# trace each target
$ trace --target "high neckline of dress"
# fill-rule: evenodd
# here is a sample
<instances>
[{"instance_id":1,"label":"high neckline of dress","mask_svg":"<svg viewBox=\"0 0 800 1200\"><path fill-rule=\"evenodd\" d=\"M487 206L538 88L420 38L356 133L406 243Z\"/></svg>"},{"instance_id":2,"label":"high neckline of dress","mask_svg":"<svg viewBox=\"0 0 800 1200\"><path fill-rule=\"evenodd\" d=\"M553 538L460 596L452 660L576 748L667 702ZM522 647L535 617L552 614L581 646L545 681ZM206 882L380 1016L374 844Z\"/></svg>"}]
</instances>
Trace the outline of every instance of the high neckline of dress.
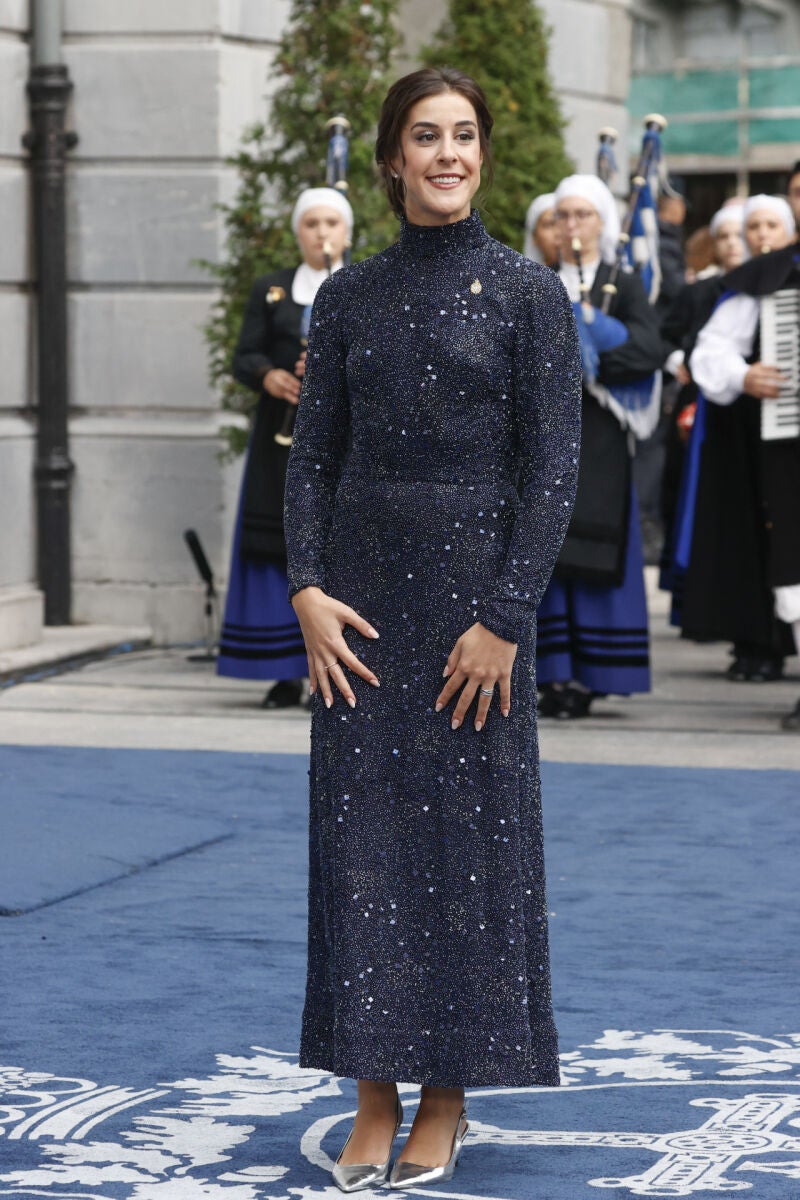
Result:
<instances>
[{"instance_id":1,"label":"high neckline of dress","mask_svg":"<svg viewBox=\"0 0 800 1200\"><path fill-rule=\"evenodd\" d=\"M463 251L478 245L488 237L477 210L473 208L467 218L448 224L424 226L412 224L403 217L401 223L400 246L406 252L416 256L433 256Z\"/></svg>"}]
</instances>

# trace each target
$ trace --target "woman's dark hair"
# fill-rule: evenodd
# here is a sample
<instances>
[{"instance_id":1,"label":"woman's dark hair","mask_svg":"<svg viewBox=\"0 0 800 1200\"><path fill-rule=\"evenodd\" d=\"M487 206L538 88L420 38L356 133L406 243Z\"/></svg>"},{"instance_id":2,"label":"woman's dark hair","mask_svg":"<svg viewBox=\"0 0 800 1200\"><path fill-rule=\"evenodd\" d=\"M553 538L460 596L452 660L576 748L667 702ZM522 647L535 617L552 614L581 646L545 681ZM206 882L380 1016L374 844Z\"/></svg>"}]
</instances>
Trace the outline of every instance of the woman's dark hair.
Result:
<instances>
[{"instance_id":1,"label":"woman's dark hair","mask_svg":"<svg viewBox=\"0 0 800 1200\"><path fill-rule=\"evenodd\" d=\"M406 75L393 84L386 96L381 109L375 148L375 155L391 207L397 216L403 216L405 212L405 186L401 178L393 178L390 160L402 157L401 136L410 109L421 99L447 92L457 92L470 102L476 113L480 144L489 186L493 177L493 167L490 140L494 120L489 110L485 94L477 82L464 72L450 67L428 67Z\"/></svg>"}]
</instances>

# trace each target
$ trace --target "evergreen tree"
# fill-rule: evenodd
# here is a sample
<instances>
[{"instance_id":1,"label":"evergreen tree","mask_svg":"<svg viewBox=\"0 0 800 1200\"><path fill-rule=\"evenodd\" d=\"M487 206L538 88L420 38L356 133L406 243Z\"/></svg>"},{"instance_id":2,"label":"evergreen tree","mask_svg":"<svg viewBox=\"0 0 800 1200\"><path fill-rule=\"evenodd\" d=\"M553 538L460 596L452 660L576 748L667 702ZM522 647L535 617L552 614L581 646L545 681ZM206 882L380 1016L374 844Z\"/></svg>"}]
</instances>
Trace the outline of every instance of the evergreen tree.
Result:
<instances>
[{"instance_id":1,"label":"evergreen tree","mask_svg":"<svg viewBox=\"0 0 800 1200\"><path fill-rule=\"evenodd\" d=\"M221 292L205 328L211 381L222 398L223 409L247 413L254 407L255 397L231 378L230 366L244 306L254 279L261 273L293 265L298 261L297 243L289 225L292 206L303 187L324 185L328 135L326 120L341 113L351 122L347 195L355 214L353 256L356 260L378 251L397 237L397 224L389 209L373 161L375 133L380 107L388 87L390 58L399 41L395 20L396 0L293 0L289 20L272 68L279 80L271 99L269 128L261 123L245 132L239 153L227 161L237 169L239 184L233 203L221 206L226 237L221 263L201 264L218 280ZM231 426L227 432L230 450L236 454L246 447L247 433Z\"/></svg>"},{"instance_id":2,"label":"evergreen tree","mask_svg":"<svg viewBox=\"0 0 800 1200\"><path fill-rule=\"evenodd\" d=\"M484 201L477 197L488 230L495 237L516 249L522 248L525 214L532 199L538 194L552 190L559 180L574 169L564 149L563 132L565 125L547 68L548 34L540 10L532 0L449 0L447 18L431 44L421 53L424 65L457 67L475 78L484 90L495 122L492 138L496 178Z\"/></svg>"}]
</instances>

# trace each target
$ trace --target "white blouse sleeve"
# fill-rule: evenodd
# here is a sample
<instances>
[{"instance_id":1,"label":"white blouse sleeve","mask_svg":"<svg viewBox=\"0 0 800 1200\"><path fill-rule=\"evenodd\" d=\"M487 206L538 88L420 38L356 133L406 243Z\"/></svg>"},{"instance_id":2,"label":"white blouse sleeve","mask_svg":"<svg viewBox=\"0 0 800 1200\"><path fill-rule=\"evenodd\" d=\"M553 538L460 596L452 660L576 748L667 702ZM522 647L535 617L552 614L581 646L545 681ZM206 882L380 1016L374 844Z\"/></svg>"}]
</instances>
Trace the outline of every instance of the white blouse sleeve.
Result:
<instances>
[{"instance_id":1,"label":"white blouse sleeve","mask_svg":"<svg viewBox=\"0 0 800 1200\"><path fill-rule=\"evenodd\" d=\"M744 379L748 369L747 357L752 351L759 318L759 302L753 297L742 293L729 298L718 307L700 333L690 361L690 368L693 379L709 400L721 405L730 405L744 391Z\"/></svg>"}]
</instances>

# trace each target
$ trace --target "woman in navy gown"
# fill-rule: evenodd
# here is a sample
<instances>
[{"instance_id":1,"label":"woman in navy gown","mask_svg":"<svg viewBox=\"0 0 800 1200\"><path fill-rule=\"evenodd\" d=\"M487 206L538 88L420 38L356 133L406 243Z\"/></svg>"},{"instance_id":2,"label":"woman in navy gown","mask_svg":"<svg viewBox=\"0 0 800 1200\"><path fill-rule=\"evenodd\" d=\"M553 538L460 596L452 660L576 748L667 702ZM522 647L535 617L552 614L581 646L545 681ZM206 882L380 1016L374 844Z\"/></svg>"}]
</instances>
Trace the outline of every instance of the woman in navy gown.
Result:
<instances>
[{"instance_id":1,"label":"woman in navy gown","mask_svg":"<svg viewBox=\"0 0 800 1200\"><path fill-rule=\"evenodd\" d=\"M258 394L256 414L243 474L217 668L218 674L239 678L276 681L265 696L264 708L282 708L300 704L306 665L305 649L297 619L287 599L286 554L283 527L283 502L291 431L305 365L304 341L313 300L322 281L342 264L343 250L351 238L353 218L349 202L335 189L324 187L303 190L295 203L291 223L304 259L300 265L259 276L251 289L232 363L234 378Z\"/></svg>"},{"instance_id":2,"label":"woman in navy gown","mask_svg":"<svg viewBox=\"0 0 800 1200\"><path fill-rule=\"evenodd\" d=\"M557 1086L560 1070L551 1001L535 704L535 616L569 520L578 468L580 365L574 315L556 274L490 238L470 203L489 158L491 120L481 88L458 70L428 68L398 80L384 102L375 151L393 208L402 220L399 243L323 283L313 309L306 371L287 479L286 525L290 590L308 650L312 714L308 975L299 1064L358 1079L358 1117L333 1172L338 1187L349 1192L385 1180L394 1136L402 1119L396 1081L422 1084L420 1108L389 1180L398 1189L450 1177L466 1130L463 1086Z\"/></svg>"}]
</instances>

